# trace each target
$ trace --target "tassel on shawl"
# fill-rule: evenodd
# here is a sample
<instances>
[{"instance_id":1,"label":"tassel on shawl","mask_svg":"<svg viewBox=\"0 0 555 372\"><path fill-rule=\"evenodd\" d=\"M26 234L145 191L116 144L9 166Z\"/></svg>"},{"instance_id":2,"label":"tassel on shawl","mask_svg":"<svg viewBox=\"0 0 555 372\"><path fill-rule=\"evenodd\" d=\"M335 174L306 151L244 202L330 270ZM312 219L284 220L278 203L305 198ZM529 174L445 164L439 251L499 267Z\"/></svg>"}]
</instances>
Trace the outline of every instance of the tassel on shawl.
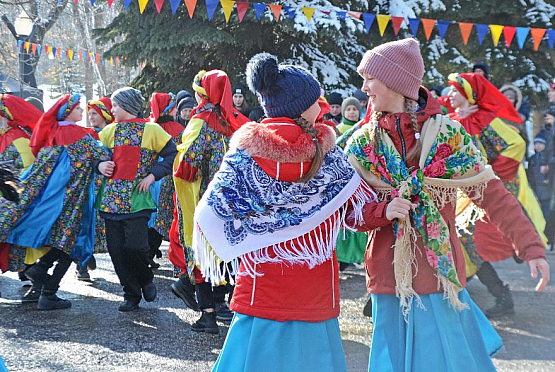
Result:
<instances>
[{"instance_id":1,"label":"tassel on shawl","mask_svg":"<svg viewBox=\"0 0 555 372\"><path fill-rule=\"evenodd\" d=\"M271 262L289 265L300 264L312 268L331 259L336 245L340 229L356 231L356 225L360 225L364 222L362 211L365 204L376 199L376 195L363 180L349 200L320 225L310 232L299 237L248 253L227 263L220 259L207 240L198 224L195 225L193 236L193 245L195 249L195 258L202 274L205 278L214 284L218 284L228 279L225 274L238 275L248 275L254 278L264 275L256 270L257 265ZM348 226L346 219L347 212L352 208L351 212L354 217L355 226ZM239 263L242 263L244 271L239 272Z\"/></svg>"}]
</instances>

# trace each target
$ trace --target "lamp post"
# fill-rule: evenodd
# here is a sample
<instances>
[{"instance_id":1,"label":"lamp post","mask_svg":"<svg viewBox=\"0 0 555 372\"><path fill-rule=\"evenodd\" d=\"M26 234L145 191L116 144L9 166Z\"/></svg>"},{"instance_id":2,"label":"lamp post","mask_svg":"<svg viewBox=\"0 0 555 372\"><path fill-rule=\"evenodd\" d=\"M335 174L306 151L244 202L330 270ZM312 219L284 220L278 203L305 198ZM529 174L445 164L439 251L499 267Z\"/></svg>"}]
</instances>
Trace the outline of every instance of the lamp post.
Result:
<instances>
[{"instance_id":1,"label":"lamp post","mask_svg":"<svg viewBox=\"0 0 555 372\"><path fill-rule=\"evenodd\" d=\"M37 87L34 68L35 63L33 54L26 51L23 44L19 49L20 76L23 81L33 87ZM31 42L35 27L33 20L29 16L26 12L22 12L14 22L14 26L16 39L25 42Z\"/></svg>"}]
</instances>

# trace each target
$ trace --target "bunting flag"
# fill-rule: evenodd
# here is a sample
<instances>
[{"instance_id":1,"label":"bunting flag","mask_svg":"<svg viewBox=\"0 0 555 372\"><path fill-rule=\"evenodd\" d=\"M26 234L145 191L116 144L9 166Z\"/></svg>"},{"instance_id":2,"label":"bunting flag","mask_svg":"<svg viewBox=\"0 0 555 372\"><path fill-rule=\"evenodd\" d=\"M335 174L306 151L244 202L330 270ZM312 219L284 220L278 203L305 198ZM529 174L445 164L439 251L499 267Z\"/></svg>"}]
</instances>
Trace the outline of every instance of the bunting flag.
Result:
<instances>
[{"instance_id":1,"label":"bunting flag","mask_svg":"<svg viewBox=\"0 0 555 372\"><path fill-rule=\"evenodd\" d=\"M206 5L208 18L209 22L212 18L219 3L219 0L206 0Z\"/></svg>"},{"instance_id":2,"label":"bunting flag","mask_svg":"<svg viewBox=\"0 0 555 372\"><path fill-rule=\"evenodd\" d=\"M517 27L516 32L517 41L519 46L519 49L522 49L525 41L527 37L529 32L530 32L530 28L528 27Z\"/></svg>"},{"instance_id":3,"label":"bunting flag","mask_svg":"<svg viewBox=\"0 0 555 372\"><path fill-rule=\"evenodd\" d=\"M252 3L253 7L255 8L257 19L260 21L263 14L267 6L267 4L263 3Z\"/></svg>"},{"instance_id":4,"label":"bunting flag","mask_svg":"<svg viewBox=\"0 0 555 372\"><path fill-rule=\"evenodd\" d=\"M61 60L65 60L66 52L66 51L62 49L58 49L60 50L60 54Z\"/></svg>"},{"instance_id":5,"label":"bunting flag","mask_svg":"<svg viewBox=\"0 0 555 372\"><path fill-rule=\"evenodd\" d=\"M489 26L492 36L493 43L495 47L497 47L500 39L500 37L504 27L503 25L499 25L491 24L493 25L489 25Z\"/></svg>"},{"instance_id":6,"label":"bunting flag","mask_svg":"<svg viewBox=\"0 0 555 372\"><path fill-rule=\"evenodd\" d=\"M29 53L30 44L29 42L25 42L24 44L24 48L27 54L28 53Z\"/></svg>"},{"instance_id":7,"label":"bunting flag","mask_svg":"<svg viewBox=\"0 0 555 372\"><path fill-rule=\"evenodd\" d=\"M420 22L420 18L408 18L409 22L409 26L412 34L415 39L419 28Z\"/></svg>"},{"instance_id":8,"label":"bunting flag","mask_svg":"<svg viewBox=\"0 0 555 372\"><path fill-rule=\"evenodd\" d=\"M544 36L546 32L546 29L540 28L532 28L531 27L530 32L534 41L534 51L538 50Z\"/></svg>"},{"instance_id":9,"label":"bunting flag","mask_svg":"<svg viewBox=\"0 0 555 372\"><path fill-rule=\"evenodd\" d=\"M550 49L553 49L555 42L555 30L551 29L547 31L548 37L548 44Z\"/></svg>"},{"instance_id":10,"label":"bunting flag","mask_svg":"<svg viewBox=\"0 0 555 372\"><path fill-rule=\"evenodd\" d=\"M228 23L235 3L235 1L229 0L220 0L221 5L224 12L226 23Z\"/></svg>"},{"instance_id":11,"label":"bunting flag","mask_svg":"<svg viewBox=\"0 0 555 372\"><path fill-rule=\"evenodd\" d=\"M164 2L164 0L154 0L155 4L158 14L160 14L162 6L163 6Z\"/></svg>"},{"instance_id":12,"label":"bunting flag","mask_svg":"<svg viewBox=\"0 0 555 372\"><path fill-rule=\"evenodd\" d=\"M436 23L436 20L422 18L421 21L425 33L426 39L427 40L429 40L433 29Z\"/></svg>"},{"instance_id":13,"label":"bunting flag","mask_svg":"<svg viewBox=\"0 0 555 372\"><path fill-rule=\"evenodd\" d=\"M488 31L489 27L488 25L484 24L475 24L476 30L477 30L479 45L481 46Z\"/></svg>"},{"instance_id":14,"label":"bunting flag","mask_svg":"<svg viewBox=\"0 0 555 372\"><path fill-rule=\"evenodd\" d=\"M359 12L349 11L348 14L349 15L354 18L359 19L361 18L362 14L362 12Z\"/></svg>"},{"instance_id":15,"label":"bunting flag","mask_svg":"<svg viewBox=\"0 0 555 372\"><path fill-rule=\"evenodd\" d=\"M391 17L390 15L386 15L378 14L376 17L379 29L380 35L383 37L385 30L389 22Z\"/></svg>"},{"instance_id":16,"label":"bunting flag","mask_svg":"<svg viewBox=\"0 0 555 372\"><path fill-rule=\"evenodd\" d=\"M110 65L113 66L114 66L114 61L113 57L110 57Z\"/></svg>"},{"instance_id":17,"label":"bunting flag","mask_svg":"<svg viewBox=\"0 0 555 372\"><path fill-rule=\"evenodd\" d=\"M372 13L363 13L362 16L366 27L366 31L367 33L369 32L374 21L376 17L376 14Z\"/></svg>"},{"instance_id":18,"label":"bunting flag","mask_svg":"<svg viewBox=\"0 0 555 372\"><path fill-rule=\"evenodd\" d=\"M115 60L116 62L116 66L119 67L120 65L120 58L118 57L117 56Z\"/></svg>"},{"instance_id":19,"label":"bunting flag","mask_svg":"<svg viewBox=\"0 0 555 372\"><path fill-rule=\"evenodd\" d=\"M74 55L74 51L72 50L68 50L68 56L70 61L73 61Z\"/></svg>"},{"instance_id":20,"label":"bunting flag","mask_svg":"<svg viewBox=\"0 0 555 372\"><path fill-rule=\"evenodd\" d=\"M41 49L42 49L40 44L37 44L37 53L39 57L41 54Z\"/></svg>"},{"instance_id":21,"label":"bunting flag","mask_svg":"<svg viewBox=\"0 0 555 372\"><path fill-rule=\"evenodd\" d=\"M307 20L310 24L310 22L314 14L315 10L315 8L305 7L303 7L302 10L304 14L307 19Z\"/></svg>"},{"instance_id":22,"label":"bunting flag","mask_svg":"<svg viewBox=\"0 0 555 372\"><path fill-rule=\"evenodd\" d=\"M506 47L509 48L515 35L516 31L516 27L506 26L504 26L503 33L505 40Z\"/></svg>"},{"instance_id":23,"label":"bunting flag","mask_svg":"<svg viewBox=\"0 0 555 372\"><path fill-rule=\"evenodd\" d=\"M336 11L336 15L342 20L345 20L346 18L347 12L345 11Z\"/></svg>"},{"instance_id":24,"label":"bunting flag","mask_svg":"<svg viewBox=\"0 0 555 372\"><path fill-rule=\"evenodd\" d=\"M391 21L393 28L395 36L397 36L400 29L405 19L404 17L400 17L392 16L391 19Z\"/></svg>"},{"instance_id":25,"label":"bunting flag","mask_svg":"<svg viewBox=\"0 0 555 372\"><path fill-rule=\"evenodd\" d=\"M131 0L123 0L123 3L126 10L128 10L130 5Z\"/></svg>"},{"instance_id":26,"label":"bunting flag","mask_svg":"<svg viewBox=\"0 0 555 372\"><path fill-rule=\"evenodd\" d=\"M107 0L107 2L110 9L112 5L114 0Z\"/></svg>"},{"instance_id":27,"label":"bunting flag","mask_svg":"<svg viewBox=\"0 0 555 372\"><path fill-rule=\"evenodd\" d=\"M198 0L184 0L185 3L190 17L192 19L196 7L197 1Z\"/></svg>"},{"instance_id":28,"label":"bunting flag","mask_svg":"<svg viewBox=\"0 0 555 372\"><path fill-rule=\"evenodd\" d=\"M180 0L168 0L170 1L170 5L172 12L173 15L175 15L180 3Z\"/></svg>"},{"instance_id":29,"label":"bunting flag","mask_svg":"<svg viewBox=\"0 0 555 372\"><path fill-rule=\"evenodd\" d=\"M268 5L276 21L277 22L278 22L280 17L282 6L282 5L281 5L272 4Z\"/></svg>"},{"instance_id":30,"label":"bunting flag","mask_svg":"<svg viewBox=\"0 0 555 372\"><path fill-rule=\"evenodd\" d=\"M18 40L17 45L18 43L18 48L22 48L21 47L23 44L23 40Z\"/></svg>"},{"instance_id":31,"label":"bunting flag","mask_svg":"<svg viewBox=\"0 0 555 372\"><path fill-rule=\"evenodd\" d=\"M249 2L236 2L237 12L240 24L242 22L245 15L247 11L250 4Z\"/></svg>"},{"instance_id":32,"label":"bunting flag","mask_svg":"<svg viewBox=\"0 0 555 372\"><path fill-rule=\"evenodd\" d=\"M448 29L448 28L451 24L451 22L442 20L438 20L436 24L437 29L441 40L443 40Z\"/></svg>"},{"instance_id":33,"label":"bunting flag","mask_svg":"<svg viewBox=\"0 0 555 372\"><path fill-rule=\"evenodd\" d=\"M37 45L36 43L32 43L31 48L33 56L34 55L36 55L37 49Z\"/></svg>"},{"instance_id":34,"label":"bunting flag","mask_svg":"<svg viewBox=\"0 0 555 372\"><path fill-rule=\"evenodd\" d=\"M100 54L96 53L95 59L97 64L100 64Z\"/></svg>"},{"instance_id":35,"label":"bunting flag","mask_svg":"<svg viewBox=\"0 0 555 372\"><path fill-rule=\"evenodd\" d=\"M286 11L290 19L293 20L295 19L296 12L296 8L290 6L286 6L284 5L283 7Z\"/></svg>"},{"instance_id":36,"label":"bunting flag","mask_svg":"<svg viewBox=\"0 0 555 372\"><path fill-rule=\"evenodd\" d=\"M474 25L473 23L469 23L459 22L459 26L464 45L466 45L468 44L468 40L472 29Z\"/></svg>"},{"instance_id":37,"label":"bunting flag","mask_svg":"<svg viewBox=\"0 0 555 372\"><path fill-rule=\"evenodd\" d=\"M143 14L144 10L145 9L147 4L149 0L138 0L139 8L141 14Z\"/></svg>"},{"instance_id":38,"label":"bunting flag","mask_svg":"<svg viewBox=\"0 0 555 372\"><path fill-rule=\"evenodd\" d=\"M97 0L91 0L91 6L93 6L94 8L96 1Z\"/></svg>"}]
</instances>

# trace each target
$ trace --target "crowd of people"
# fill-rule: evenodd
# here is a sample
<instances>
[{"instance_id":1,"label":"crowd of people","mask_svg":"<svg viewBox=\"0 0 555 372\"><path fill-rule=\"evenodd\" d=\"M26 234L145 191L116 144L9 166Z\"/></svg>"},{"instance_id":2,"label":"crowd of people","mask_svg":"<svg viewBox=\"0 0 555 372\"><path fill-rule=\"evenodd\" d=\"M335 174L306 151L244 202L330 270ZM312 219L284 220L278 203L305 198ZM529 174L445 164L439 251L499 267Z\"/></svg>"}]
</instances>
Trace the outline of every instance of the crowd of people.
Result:
<instances>
[{"instance_id":1,"label":"crowd of people","mask_svg":"<svg viewBox=\"0 0 555 372\"><path fill-rule=\"evenodd\" d=\"M351 264L364 264L370 296L363 313L374 321L368 371L494 371L492 357L502 349L502 340L486 318L515 313L510 289L499 277L491 263L509 258L529 264L533 277L541 277L536 291L541 291L550 281L545 246L555 244L555 211L553 207L555 164L555 81L550 87L549 98L553 105L545 113L545 125L532 141L534 151L527 152L530 110L524 106L521 91L512 84L499 89L489 82L487 64L476 64L474 71L449 74L449 87L422 87L424 65L417 40L406 39L383 44L365 53L357 69L363 87L347 98L338 92L325 94L316 78L305 68L279 63L276 57L266 53L254 55L246 67L246 84L234 85L222 70L199 71L192 84L192 92L152 93L149 116L143 113L144 98L139 90L126 86L105 97L85 103L90 127L78 124L84 119L79 94L64 95L45 113L15 95L0 95L0 270L17 272L32 284L21 302L36 302L38 310L48 311L72 307L70 301L57 297L60 282L74 261L77 279L90 282L96 254L108 252L123 291L122 313L137 310L141 301L154 302L158 292L153 280L163 241L169 242L168 257L177 276L170 290L201 317L190 327L193 331L219 334L218 320L232 323L213 371L347 371L337 317L340 311L339 272ZM482 312L464 288L474 274L497 300L495 306ZM247 103L248 89L257 97L257 105Z\"/></svg>"}]
</instances>

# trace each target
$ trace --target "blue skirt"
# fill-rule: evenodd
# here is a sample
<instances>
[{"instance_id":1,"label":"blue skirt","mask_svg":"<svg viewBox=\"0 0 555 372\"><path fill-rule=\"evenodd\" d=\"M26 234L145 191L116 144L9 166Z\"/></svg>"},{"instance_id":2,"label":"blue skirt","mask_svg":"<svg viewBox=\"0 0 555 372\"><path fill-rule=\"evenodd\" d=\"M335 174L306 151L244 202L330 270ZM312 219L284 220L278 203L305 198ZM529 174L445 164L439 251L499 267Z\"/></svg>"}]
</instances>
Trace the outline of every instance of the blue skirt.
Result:
<instances>
[{"instance_id":1,"label":"blue skirt","mask_svg":"<svg viewBox=\"0 0 555 372\"><path fill-rule=\"evenodd\" d=\"M0 356L0 372L8 372L8 370L4 363L2 358Z\"/></svg>"},{"instance_id":2,"label":"blue skirt","mask_svg":"<svg viewBox=\"0 0 555 372\"><path fill-rule=\"evenodd\" d=\"M214 367L213 371L225 372L234 371L270 372L274 371L303 372L342 372L347 371L345 358L343 350L339 326L337 318L317 323L294 321L280 322L236 313L231 324L225 343Z\"/></svg>"},{"instance_id":3,"label":"blue skirt","mask_svg":"<svg viewBox=\"0 0 555 372\"><path fill-rule=\"evenodd\" d=\"M408 316L408 323L404 320L399 300L395 295L372 294L373 331L369 362L369 372L484 372L497 370L490 358L503 348L502 340L486 317L472 300L465 289L458 294L461 301L469 305L468 309L458 312L450 306L441 293L420 296L425 309L420 308L414 302Z\"/></svg>"}]
</instances>

